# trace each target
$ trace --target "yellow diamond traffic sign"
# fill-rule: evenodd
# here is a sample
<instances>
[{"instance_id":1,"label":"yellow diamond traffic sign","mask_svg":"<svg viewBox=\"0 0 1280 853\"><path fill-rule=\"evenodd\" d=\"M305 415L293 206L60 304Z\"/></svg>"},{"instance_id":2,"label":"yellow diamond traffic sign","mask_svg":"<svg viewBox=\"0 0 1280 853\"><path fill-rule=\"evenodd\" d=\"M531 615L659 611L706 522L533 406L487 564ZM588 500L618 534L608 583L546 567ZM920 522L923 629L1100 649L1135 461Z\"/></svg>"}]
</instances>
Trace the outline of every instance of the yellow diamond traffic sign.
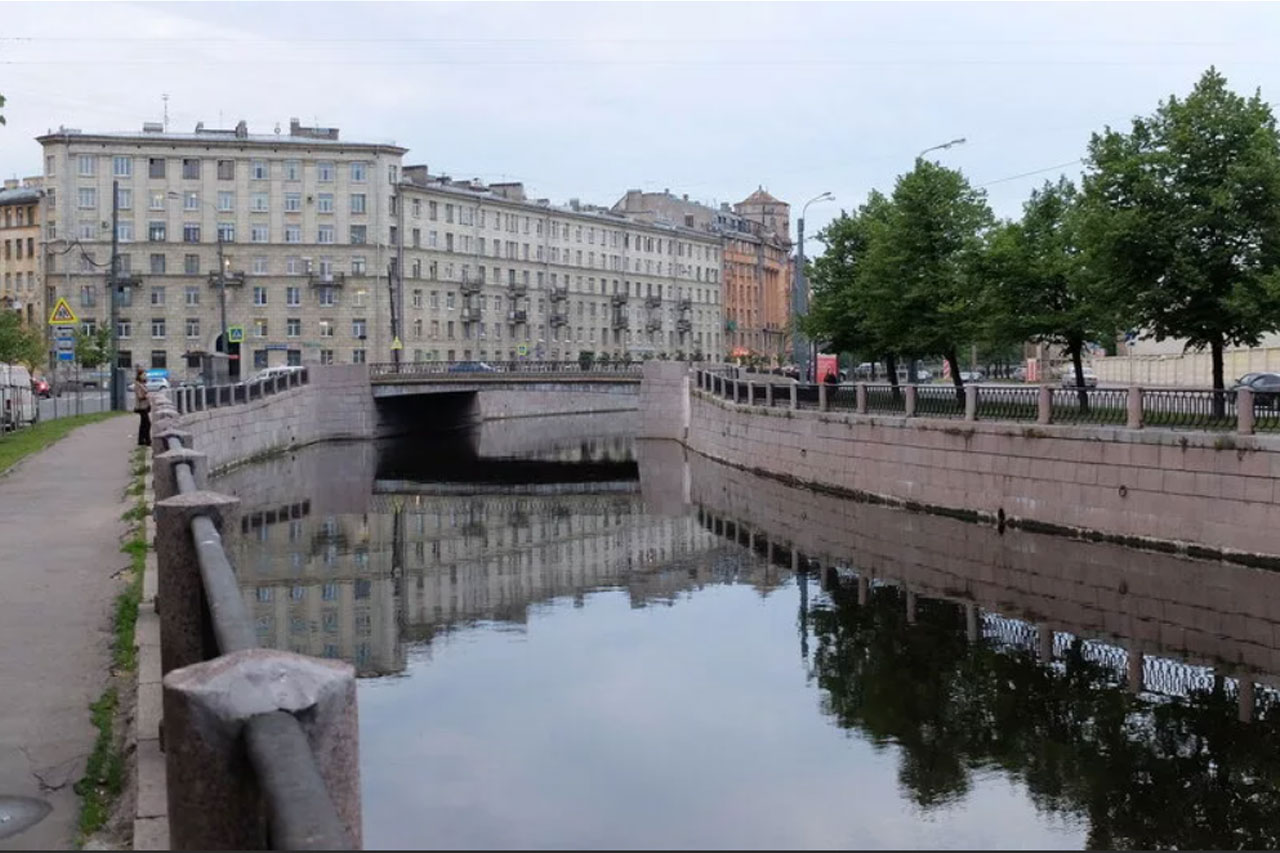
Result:
<instances>
[{"instance_id":1,"label":"yellow diamond traffic sign","mask_svg":"<svg viewBox=\"0 0 1280 853\"><path fill-rule=\"evenodd\" d=\"M77 323L77 319L67 302L65 298L59 298L56 303L48 321L49 325L72 325Z\"/></svg>"},{"instance_id":2,"label":"yellow diamond traffic sign","mask_svg":"<svg viewBox=\"0 0 1280 853\"><path fill-rule=\"evenodd\" d=\"M391 350L395 351L398 350L402 350L403 348L402 342L398 336L395 336L391 345Z\"/></svg>"}]
</instances>

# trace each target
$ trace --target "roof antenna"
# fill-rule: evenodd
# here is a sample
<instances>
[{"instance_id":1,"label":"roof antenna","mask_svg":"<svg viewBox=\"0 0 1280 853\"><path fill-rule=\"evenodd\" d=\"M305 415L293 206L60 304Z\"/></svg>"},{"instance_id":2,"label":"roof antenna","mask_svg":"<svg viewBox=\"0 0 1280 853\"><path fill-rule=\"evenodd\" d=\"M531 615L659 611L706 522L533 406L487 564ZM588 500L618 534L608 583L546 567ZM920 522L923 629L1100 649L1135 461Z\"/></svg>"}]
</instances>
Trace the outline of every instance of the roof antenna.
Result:
<instances>
[{"instance_id":1,"label":"roof antenna","mask_svg":"<svg viewBox=\"0 0 1280 853\"><path fill-rule=\"evenodd\" d=\"M164 103L163 116L163 127L165 132L167 133L169 125L169 119L167 107L169 96L168 92L161 95Z\"/></svg>"}]
</instances>

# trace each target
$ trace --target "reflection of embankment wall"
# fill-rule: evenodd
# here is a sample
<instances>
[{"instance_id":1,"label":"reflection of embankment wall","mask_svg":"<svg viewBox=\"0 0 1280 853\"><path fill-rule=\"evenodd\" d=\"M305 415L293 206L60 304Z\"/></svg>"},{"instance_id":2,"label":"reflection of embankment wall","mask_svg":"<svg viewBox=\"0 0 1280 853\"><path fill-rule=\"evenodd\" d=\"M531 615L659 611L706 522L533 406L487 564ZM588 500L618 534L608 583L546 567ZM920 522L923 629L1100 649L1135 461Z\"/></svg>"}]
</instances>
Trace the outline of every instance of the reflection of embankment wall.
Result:
<instances>
[{"instance_id":1,"label":"reflection of embankment wall","mask_svg":"<svg viewBox=\"0 0 1280 853\"><path fill-rule=\"evenodd\" d=\"M970 600L989 610L1034 621L1078 635L1119 640L1147 653L1168 653L1261 674L1280 674L1280 572L1139 551L1115 544L1074 540L1012 529L1002 535L995 529L951 518L862 503L791 486L690 454L691 500L713 514L738 521L775 542L794 548L826 565L845 562L860 572L901 583L922 595Z\"/></svg>"},{"instance_id":2,"label":"reflection of embankment wall","mask_svg":"<svg viewBox=\"0 0 1280 853\"><path fill-rule=\"evenodd\" d=\"M308 384L246 403L189 413L179 419L179 427L192 433L194 449L207 455L210 469L215 471L249 460L286 450L329 440L370 438L374 435L375 415L367 368L363 365L310 366Z\"/></svg>"},{"instance_id":3,"label":"reflection of embankment wall","mask_svg":"<svg viewBox=\"0 0 1280 853\"><path fill-rule=\"evenodd\" d=\"M1119 540L1142 539L1191 544L1216 551L1280 556L1280 438L1152 429L976 422L937 418L864 415L740 406L695 389L690 395L692 415L687 443L693 450L724 462L791 481L927 508L969 512L992 518L1001 513L1019 524L1097 532Z\"/></svg>"},{"instance_id":4,"label":"reflection of embankment wall","mask_svg":"<svg viewBox=\"0 0 1280 853\"><path fill-rule=\"evenodd\" d=\"M601 387L581 390L503 390L481 391L477 393L477 414L481 421L553 415L636 411L639 399L638 389L634 386L602 385Z\"/></svg>"}]
</instances>

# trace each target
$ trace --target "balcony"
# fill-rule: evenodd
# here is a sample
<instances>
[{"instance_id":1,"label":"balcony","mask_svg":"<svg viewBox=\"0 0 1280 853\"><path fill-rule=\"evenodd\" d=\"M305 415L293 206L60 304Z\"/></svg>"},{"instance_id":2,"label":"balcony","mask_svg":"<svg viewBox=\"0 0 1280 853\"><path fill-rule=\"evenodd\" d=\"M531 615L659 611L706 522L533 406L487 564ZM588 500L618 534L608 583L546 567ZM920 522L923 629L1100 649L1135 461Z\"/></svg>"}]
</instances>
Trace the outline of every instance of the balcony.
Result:
<instances>
[{"instance_id":1,"label":"balcony","mask_svg":"<svg viewBox=\"0 0 1280 853\"><path fill-rule=\"evenodd\" d=\"M476 322L480 320L482 315L481 309L477 307L463 307L461 310L461 318L463 322Z\"/></svg>"},{"instance_id":2,"label":"balcony","mask_svg":"<svg viewBox=\"0 0 1280 853\"><path fill-rule=\"evenodd\" d=\"M692 299L689 297L682 297L678 302L678 310L682 312L688 312L692 310Z\"/></svg>"},{"instance_id":3,"label":"balcony","mask_svg":"<svg viewBox=\"0 0 1280 853\"><path fill-rule=\"evenodd\" d=\"M243 272L237 272L235 273L227 273L225 276L225 287L240 287L244 285L246 276ZM215 272L209 272L208 277L209 286L220 287L219 275Z\"/></svg>"},{"instance_id":4,"label":"balcony","mask_svg":"<svg viewBox=\"0 0 1280 853\"><path fill-rule=\"evenodd\" d=\"M311 287L343 287L345 283L346 273L336 272L338 273L312 273L308 274L308 282Z\"/></svg>"},{"instance_id":5,"label":"balcony","mask_svg":"<svg viewBox=\"0 0 1280 853\"><path fill-rule=\"evenodd\" d=\"M470 278L464 278L460 286L461 293L465 296L479 293L484 284L481 280Z\"/></svg>"},{"instance_id":6,"label":"balcony","mask_svg":"<svg viewBox=\"0 0 1280 853\"><path fill-rule=\"evenodd\" d=\"M549 294L552 301L567 300L569 292L567 286L561 285L556 285L551 288Z\"/></svg>"},{"instance_id":7,"label":"balcony","mask_svg":"<svg viewBox=\"0 0 1280 853\"><path fill-rule=\"evenodd\" d=\"M648 319L645 326L647 332L662 331L663 325L663 321L660 319Z\"/></svg>"},{"instance_id":8,"label":"balcony","mask_svg":"<svg viewBox=\"0 0 1280 853\"><path fill-rule=\"evenodd\" d=\"M509 282L508 287L508 291L513 296L522 296L528 293L528 285L524 283Z\"/></svg>"},{"instance_id":9,"label":"balcony","mask_svg":"<svg viewBox=\"0 0 1280 853\"><path fill-rule=\"evenodd\" d=\"M625 329L629 329L629 317L626 312L614 312L611 323L611 327L616 330Z\"/></svg>"},{"instance_id":10,"label":"balcony","mask_svg":"<svg viewBox=\"0 0 1280 853\"><path fill-rule=\"evenodd\" d=\"M611 295L611 304L614 306L625 306L628 302L628 295L625 293L616 293Z\"/></svg>"},{"instance_id":11,"label":"balcony","mask_svg":"<svg viewBox=\"0 0 1280 853\"><path fill-rule=\"evenodd\" d=\"M657 309L662 307L662 297L658 296L649 296L645 298L645 307L649 309Z\"/></svg>"},{"instance_id":12,"label":"balcony","mask_svg":"<svg viewBox=\"0 0 1280 853\"><path fill-rule=\"evenodd\" d=\"M678 332L686 333L691 331L692 321L686 318L681 318L676 321L676 328Z\"/></svg>"},{"instance_id":13,"label":"balcony","mask_svg":"<svg viewBox=\"0 0 1280 853\"><path fill-rule=\"evenodd\" d=\"M551 312L549 321L551 326L556 327L568 325L569 320L568 312Z\"/></svg>"},{"instance_id":14,"label":"balcony","mask_svg":"<svg viewBox=\"0 0 1280 853\"><path fill-rule=\"evenodd\" d=\"M527 310L509 310L507 316L508 322L513 323L527 323Z\"/></svg>"}]
</instances>

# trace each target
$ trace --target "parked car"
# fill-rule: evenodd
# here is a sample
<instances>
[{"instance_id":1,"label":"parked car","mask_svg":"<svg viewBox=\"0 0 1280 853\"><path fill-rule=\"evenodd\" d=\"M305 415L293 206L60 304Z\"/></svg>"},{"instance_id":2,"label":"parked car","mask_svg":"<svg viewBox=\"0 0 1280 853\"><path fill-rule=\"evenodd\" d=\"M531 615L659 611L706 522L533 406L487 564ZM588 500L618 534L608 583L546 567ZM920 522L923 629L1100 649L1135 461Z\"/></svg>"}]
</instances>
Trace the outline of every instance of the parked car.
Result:
<instances>
[{"instance_id":1,"label":"parked car","mask_svg":"<svg viewBox=\"0 0 1280 853\"><path fill-rule=\"evenodd\" d=\"M1236 391L1247 388L1254 392L1254 406L1262 408L1275 408L1280 407L1280 374L1267 372L1247 373L1230 389Z\"/></svg>"},{"instance_id":2,"label":"parked car","mask_svg":"<svg viewBox=\"0 0 1280 853\"><path fill-rule=\"evenodd\" d=\"M1011 375L1013 380L1020 382L1025 382L1027 378L1027 370L1025 366L1019 366L1013 370Z\"/></svg>"},{"instance_id":3,"label":"parked car","mask_svg":"<svg viewBox=\"0 0 1280 853\"><path fill-rule=\"evenodd\" d=\"M43 399L47 399L52 396L52 392L49 382L41 378L32 378L32 390L35 395Z\"/></svg>"},{"instance_id":4,"label":"parked car","mask_svg":"<svg viewBox=\"0 0 1280 853\"><path fill-rule=\"evenodd\" d=\"M465 361L455 363L450 365L447 370L451 373L476 372L496 372L496 369L487 363L480 361Z\"/></svg>"},{"instance_id":5,"label":"parked car","mask_svg":"<svg viewBox=\"0 0 1280 853\"><path fill-rule=\"evenodd\" d=\"M35 423L39 416L37 401L33 389L33 382L27 367L16 364L0 363L0 431L10 431Z\"/></svg>"},{"instance_id":6,"label":"parked car","mask_svg":"<svg viewBox=\"0 0 1280 853\"><path fill-rule=\"evenodd\" d=\"M1074 368L1068 367L1063 370L1061 374L1061 387L1066 388L1077 388L1076 380L1076 376ZM1082 369L1082 374L1084 387L1091 388L1096 388L1098 384L1098 380L1096 375L1091 368L1086 367Z\"/></svg>"},{"instance_id":7,"label":"parked car","mask_svg":"<svg viewBox=\"0 0 1280 853\"><path fill-rule=\"evenodd\" d=\"M968 383L968 382L979 383L985 380L985 376L981 370L974 370L970 371L960 371L960 377L962 381Z\"/></svg>"},{"instance_id":8,"label":"parked car","mask_svg":"<svg viewBox=\"0 0 1280 853\"><path fill-rule=\"evenodd\" d=\"M279 375L287 375L301 371L305 368L299 365L283 365L264 368L256 373L250 380L250 382L270 379Z\"/></svg>"}]
</instances>

